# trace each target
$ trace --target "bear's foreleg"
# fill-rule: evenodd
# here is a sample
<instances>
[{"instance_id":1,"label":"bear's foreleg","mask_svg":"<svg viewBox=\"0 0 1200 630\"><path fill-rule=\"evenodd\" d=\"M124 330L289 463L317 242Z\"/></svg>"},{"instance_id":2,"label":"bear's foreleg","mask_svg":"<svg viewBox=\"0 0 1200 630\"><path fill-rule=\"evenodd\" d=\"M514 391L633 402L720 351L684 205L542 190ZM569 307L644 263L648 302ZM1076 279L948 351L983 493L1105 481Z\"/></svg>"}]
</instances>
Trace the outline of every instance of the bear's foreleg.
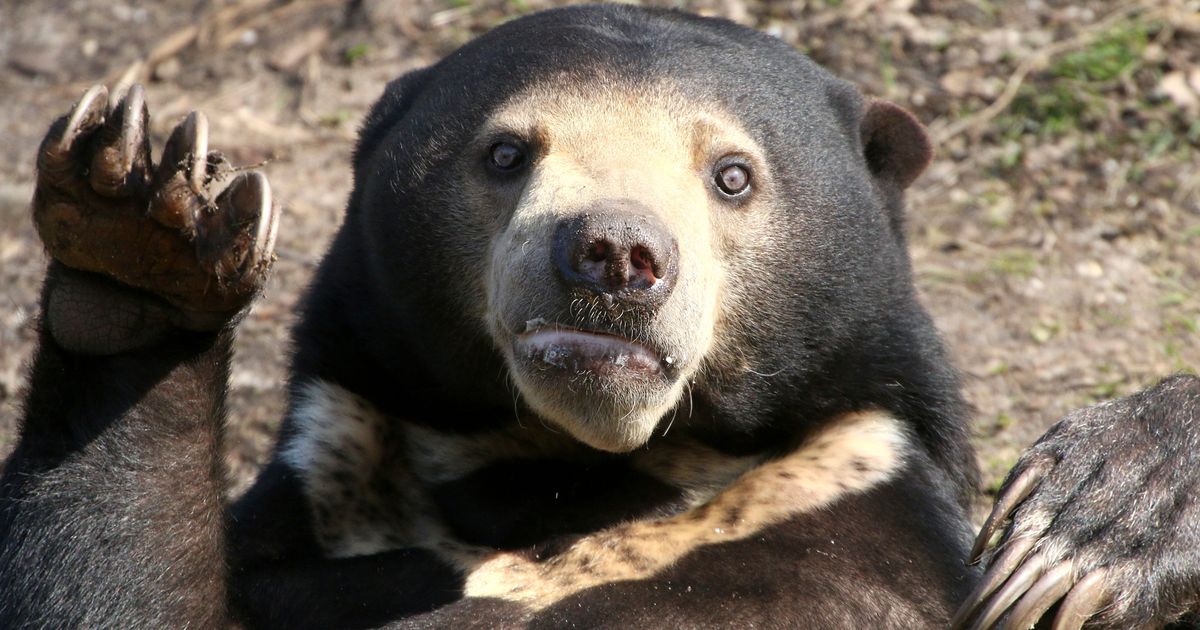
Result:
<instances>
[{"instance_id":1,"label":"bear's foreleg","mask_svg":"<svg viewBox=\"0 0 1200 630\"><path fill-rule=\"evenodd\" d=\"M200 114L193 114L174 131L158 168L152 164L145 130L148 116L140 86L133 87L113 109L102 86L89 90L71 113L55 122L39 150L33 216L52 261L43 290L38 348L31 371L19 441L0 478L0 627L219 627L227 622L224 488L220 449L233 323L260 288L270 261L277 219L265 178L255 173L235 175L219 155L207 151L207 125Z\"/></svg>"}]
</instances>

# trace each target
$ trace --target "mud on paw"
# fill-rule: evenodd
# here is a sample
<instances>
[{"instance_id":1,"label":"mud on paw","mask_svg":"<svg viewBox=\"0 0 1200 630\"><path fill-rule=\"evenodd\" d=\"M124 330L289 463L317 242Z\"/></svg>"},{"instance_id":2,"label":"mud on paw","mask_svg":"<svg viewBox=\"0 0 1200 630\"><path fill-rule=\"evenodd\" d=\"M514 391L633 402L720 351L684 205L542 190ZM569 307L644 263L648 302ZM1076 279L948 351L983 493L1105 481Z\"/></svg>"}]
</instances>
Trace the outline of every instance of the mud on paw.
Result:
<instances>
[{"instance_id":1,"label":"mud on paw","mask_svg":"<svg viewBox=\"0 0 1200 630\"><path fill-rule=\"evenodd\" d=\"M147 131L149 116L142 87L136 84L111 107L105 86L93 86L67 115L56 121L43 141L37 157L38 175L32 208L36 228L52 259L70 269L100 275L160 298L173 309L172 324L194 329L215 329L226 324L259 293L272 262L279 215L266 177L259 172L237 172L219 152L208 150L208 122L201 112L192 112L173 131L156 166L153 161Z\"/></svg>"}]
</instances>

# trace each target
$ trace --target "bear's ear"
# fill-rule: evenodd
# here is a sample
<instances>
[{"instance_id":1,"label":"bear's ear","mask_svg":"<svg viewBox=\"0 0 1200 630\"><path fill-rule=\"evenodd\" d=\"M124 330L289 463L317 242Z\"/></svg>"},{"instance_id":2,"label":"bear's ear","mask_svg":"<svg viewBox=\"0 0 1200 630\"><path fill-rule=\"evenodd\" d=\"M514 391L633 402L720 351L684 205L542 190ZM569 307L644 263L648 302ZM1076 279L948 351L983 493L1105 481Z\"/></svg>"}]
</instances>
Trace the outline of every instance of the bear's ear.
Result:
<instances>
[{"instance_id":1,"label":"bear's ear","mask_svg":"<svg viewBox=\"0 0 1200 630\"><path fill-rule=\"evenodd\" d=\"M883 100L872 99L868 104L861 123L861 138L868 167L876 177L895 184L899 189L905 189L921 174L931 161L933 153L932 144L923 126L913 114L894 104Z\"/></svg>"}]
</instances>

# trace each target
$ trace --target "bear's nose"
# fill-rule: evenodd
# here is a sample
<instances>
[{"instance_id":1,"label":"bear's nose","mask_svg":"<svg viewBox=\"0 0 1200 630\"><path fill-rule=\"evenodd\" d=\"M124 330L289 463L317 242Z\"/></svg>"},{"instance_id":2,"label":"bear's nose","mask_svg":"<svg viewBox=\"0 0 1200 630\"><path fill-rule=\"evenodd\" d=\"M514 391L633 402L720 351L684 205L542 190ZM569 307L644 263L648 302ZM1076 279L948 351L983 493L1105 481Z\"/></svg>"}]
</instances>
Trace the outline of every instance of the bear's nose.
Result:
<instances>
[{"instance_id":1,"label":"bear's nose","mask_svg":"<svg viewBox=\"0 0 1200 630\"><path fill-rule=\"evenodd\" d=\"M674 285L677 269L678 247L673 235L659 219L645 212L639 212L636 203L613 201L580 214L558 221L554 238L553 253L558 273L569 288L582 288L599 293L610 294L625 301L655 306L669 294Z\"/></svg>"}]
</instances>

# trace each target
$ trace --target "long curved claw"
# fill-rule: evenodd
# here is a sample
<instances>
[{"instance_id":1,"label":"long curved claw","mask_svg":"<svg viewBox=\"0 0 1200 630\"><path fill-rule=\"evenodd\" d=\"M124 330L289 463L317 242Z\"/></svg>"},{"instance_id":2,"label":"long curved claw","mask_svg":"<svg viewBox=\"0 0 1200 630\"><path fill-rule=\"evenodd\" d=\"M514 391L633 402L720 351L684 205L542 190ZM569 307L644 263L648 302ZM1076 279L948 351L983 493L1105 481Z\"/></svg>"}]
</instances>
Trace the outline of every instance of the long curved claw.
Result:
<instances>
[{"instance_id":1,"label":"long curved claw","mask_svg":"<svg viewBox=\"0 0 1200 630\"><path fill-rule=\"evenodd\" d=\"M149 176L150 156L149 140L145 130L149 116L142 85L133 85L110 113L98 135L89 170L91 188L99 194L111 198L125 197L143 193Z\"/></svg>"},{"instance_id":2,"label":"long curved claw","mask_svg":"<svg viewBox=\"0 0 1200 630\"><path fill-rule=\"evenodd\" d=\"M253 251L254 257L249 263L258 270L265 264L269 264L274 260L279 224L280 212L273 199L268 178L260 173L254 174L262 180L262 187L261 202L264 207L256 238L256 245Z\"/></svg>"},{"instance_id":3,"label":"long curved claw","mask_svg":"<svg viewBox=\"0 0 1200 630\"><path fill-rule=\"evenodd\" d=\"M122 122L120 152L121 158L121 167L133 185L138 186L136 192L143 193L149 180L151 169L151 152L150 139L147 132L150 122L150 117L143 86L135 83L130 89L123 102Z\"/></svg>"},{"instance_id":4,"label":"long curved claw","mask_svg":"<svg viewBox=\"0 0 1200 630\"><path fill-rule=\"evenodd\" d=\"M969 564L977 563L998 529L1011 514L1032 492L1037 486L1050 467L1049 462L1041 461L1030 466L1002 490L981 530L976 539L969 557Z\"/></svg>"},{"instance_id":5,"label":"long curved claw","mask_svg":"<svg viewBox=\"0 0 1200 630\"><path fill-rule=\"evenodd\" d=\"M1080 630L1085 622L1097 613L1102 606L1107 602L1109 596L1107 579L1108 573L1107 569L1102 568L1090 573L1077 583L1063 601L1052 626L1052 630Z\"/></svg>"},{"instance_id":6,"label":"long curved claw","mask_svg":"<svg viewBox=\"0 0 1200 630\"><path fill-rule=\"evenodd\" d=\"M1000 586L1006 582L1012 572L1019 568L1036 542L1036 538L1029 536L1013 539L996 560L985 574L976 588L960 607L950 624L951 628L958 629L966 627L966 623L985 602Z\"/></svg>"},{"instance_id":7,"label":"long curved claw","mask_svg":"<svg viewBox=\"0 0 1200 630\"><path fill-rule=\"evenodd\" d=\"M272 260L274 253L274 246L278 230L279 213L273 202L269 181L266 176L258 172L251 172L245 176L245 184L229 195L237 195L231 198L238 207L242 216L250 216L257 220L254 230L249 233L253 238L249 245L249 250L242 266L243 275L257 273L263 263Z\"/></svg>"},{"instance_id":8,"label":"long curved claw","mask_svg":"<svg viewBox=\"0 0 1200 630\"><path fill-rule=\"evenodd\" d=\"M275 237L278 227L278 213L273 204L270 186L266 177L256 171L237 176L216 200L216 212L204 215L198 226L200 238L198 243L210 249L197 251L201 260L215 269L218 277L233 282L254 278L263 263L271 260Z\"/></svg>"},{"instance_id":9,"label":"long curved claw","mask_svg":"<svg viewBox=\"0 0 1200 630\"><path fill-rule=\"evenodd\" d=\"M1031 557L1014 572L1004 585L990 600L980 613L972 626L972 630L981 630L993 627L996 623L1018 599L1025 595L1030 588L1045 572L1047 561L1044 554L1038 553Z\"/></svg>"},{"instance_id":10,"label":"long curved claw","mask_svg":"<svg viewBox=\"0 0 1200 630\"><path fill-rule=\"evenodd\" d=\"M82 144L80 140L88 136L104 124L107 111L108 90L104 85L95 85L88 89L72 109L70 113L55 126L62 126L57 135L52 130L39 155L39 172L58 174L74 168L72 157Z\"/></svg>"},{"instance_id":11,"label":"long curved claw","mask_svg":"<svg viewBox=\"0 0 1200 630\"><path fill-rule=\"evenodd\" d=\"M173 131L166 144L156 179L150 207L150 215L157 221L166 226L191 231L197 222L196 210L204 203L203 197L206 183L209 135L207 118L202 112L193 111Z\"/></svg>"},{"instance_id":12,"label":"long curved claw","mask_svg":"<svg viewBox=\"0 0 1200 630\"><path fill-rule=\"evenodd\" d=\"M190 160L187 171L188 175L187 180L193 192L201 194L206 183L207 169L207 159L209 152L209 126L207 117L200 111L190 113L188 120L191 124L192 139L191 143Z\"/></svg>"},{"instance_id":13,"label":"long curved claw","mask_svg":"<svg viewBox=\"0 0 1200 630\"><path fill-rule=\"evenodd\" d=\"M1058 564L1043 575L1014 606L1004 625L1002 630L1026 630L1039 621L1052 606L1068 593L1073 583L1073 563L1068 561Z\"/></svg>"}]
</instances>

